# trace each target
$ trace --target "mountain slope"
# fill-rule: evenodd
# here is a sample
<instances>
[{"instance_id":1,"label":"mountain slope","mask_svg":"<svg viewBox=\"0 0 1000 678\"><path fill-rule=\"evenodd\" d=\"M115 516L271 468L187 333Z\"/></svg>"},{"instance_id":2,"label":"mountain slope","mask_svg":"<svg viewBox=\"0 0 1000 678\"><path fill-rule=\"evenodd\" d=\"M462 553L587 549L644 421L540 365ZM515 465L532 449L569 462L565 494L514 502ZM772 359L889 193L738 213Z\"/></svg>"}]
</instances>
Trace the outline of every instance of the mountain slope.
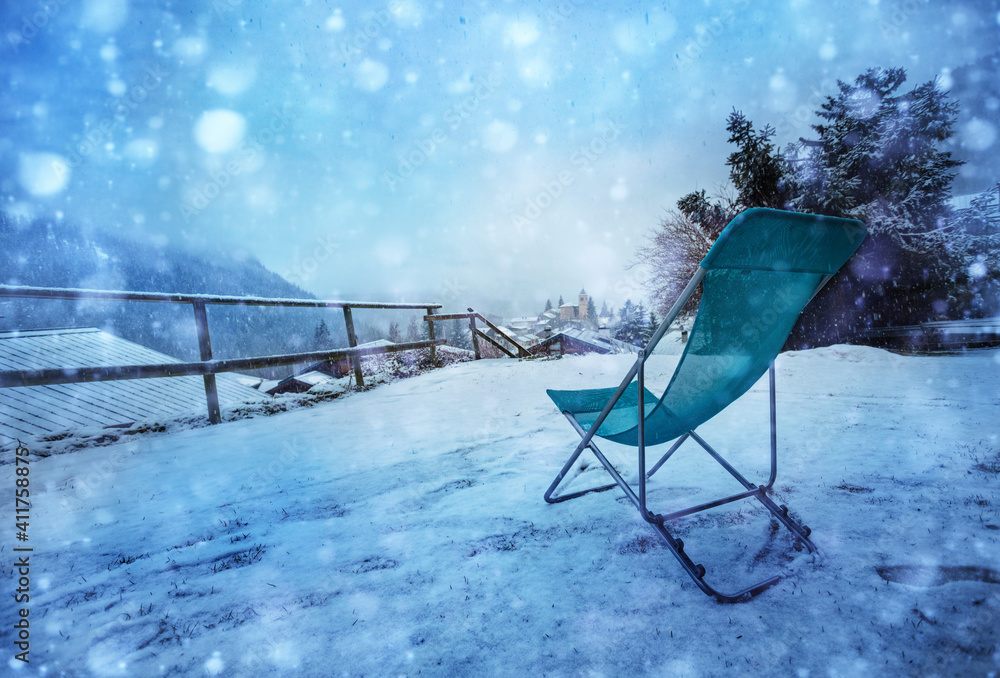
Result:
<instances>
[{"instance_id":1,"label":"mountain slope","mask_svg":"<svg viewBox=\"0 0 1000 678\"><path fill-rule=\"evenodd\" d=\"M141 291L262 296L288 298L315 298L310 294L265 268L259 261L222 252L195 252L162 241L129 239L113 233L45 220L19 220L0 213L0 280L3 284ZM184 360L199 359L192 307L187 305L131 302L75 302L14 299L0 302L0 329L27 329L47 327L94 326ZM347 345L338 311L309 309L209 307L209 321L214 357L230 357L292 352L312 349L315 328L322 318L332 328L334 345Z\"/></svg>"}]
</instances>

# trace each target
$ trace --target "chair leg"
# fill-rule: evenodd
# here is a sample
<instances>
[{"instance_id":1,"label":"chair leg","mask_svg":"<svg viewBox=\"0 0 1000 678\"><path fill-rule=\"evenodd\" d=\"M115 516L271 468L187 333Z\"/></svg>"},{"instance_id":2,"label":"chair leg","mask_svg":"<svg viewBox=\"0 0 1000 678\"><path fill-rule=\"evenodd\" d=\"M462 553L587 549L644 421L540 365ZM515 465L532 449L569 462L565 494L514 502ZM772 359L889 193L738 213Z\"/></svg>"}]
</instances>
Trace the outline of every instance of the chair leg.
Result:
<instances>
[{"instance_id":1,"label":"chair leg","mask_svg":"<svg viewBox=\"0 0 1000 678\"><path fill-rule=\"evenodd\" d=\"M723 603L735 603L749 600L782 580L780 574L733 593L725 593L716 589L705 580L706 568L692 560L686 551L682 540L673 536L666 525L667 521L752 496L759 501L814 554L818 550L808 538L809 528L796 522L789 517L785 507L776 505L766 494L767 486L753 486L699 436L692 431L683 438L692 437L726 468L745 484L748 491L665 515L658 515L647 512L646 519L663 539L668 549L699 588L707 595ZM548 503L557 503L588 494L620 487L641 513L639 498L628 484L620 476L594 442L590 441L585 449L590 449L616 482L563 495L552 497L553 493L582 453L582 449L573 455L550 486L544 497ZM579 435L584 435L584 431L571 415L565 415ZM675 443L662 461L676 450L680 443Z\"/></svg>"},{"instance_id":2,"label":"chair leg","mask_svg":"<svg viewBox=\"0 0 1000 678\"><path fill-rule=\"evenodd\" d=\"M597 447L595 442L591 439L585 447L577 449L562 468L545 493L544 498L547 503L557 503L592 493L605 491L619 486L637 503L635 496L631 489L620 476L603 454ZM590 449L598 460L612 476L616 482L559 496L552 495L585 449ZM585 437L585 432L573 416L567 412L563 412L567 419L580 436Z\"/></svg>"},{"instance_id":3,"label":"chair leg","mask_svg":"<svg viewBox=\"0 0 1000 678\"><path fill-rule=\"evenodd\" d=\"M705 581L706 570L703 565L694 563L685 550L683 541L672 536L665 523L671 516L656 516L661 519L652 523L654 527L664 540L668 548L684 569L704 593L723 603L745 602L779 582L784 577L777 575L769 578L735 593L727 594L717 590ZM816 547L808 538L809 528L794 522L787 514L787 507L778 506L766 496L764 488L760 486L755 491L746 493L755 497L783 524L798 538L802 541L810 553L817 553ZM690 510L681 511L670 515L675 516L680 513L685 515L720 504L712 501L710 504Z\"/></svg>"},{"instance_id":4,"label":"chair leg","mask_svg":"<svg viewBox=\"0 0 1000 678\"><path fill-rule=\"evenodd\" d=\"M662 521L652 524L666 543L667 547L699 588L707 595L722 603L735 603L747 601L779 582L782 576L775 576L734 593L729 594L718 591L705 581L706 570L703 565L694 563L685 550L683 540L673 537Z\"/></svg>"},{"instance_id":5,"label":"chair leg","mask_svg":"<svg viewBox=\"0 0 1000 678\"><path fill-rule=\"evenodd\" d=\"M808 537L811 531L806 525L798 523L789 517L787 507L778 505L766 494L774 480L775 462L772 454L772 470L769 485L753 485L693 430L686 436L694 440L746 488L744 492L664 515L656 515L653 524L662 537L673 554L703 592L715 598L720 602L730 603L748 600L780 581L782 576L775 576L732 594L719 592L704 581L706 569L701 565L696 565L684 550L683 541L672 536L666 526L668 521L742 499L753 497L758 501L805 546L810 553L818 553L817 548ZM669 457L679 445L675 444L665 457ZM653 468L658 469L660 464ZM772 443L774 438L772 430Z\"/></svg>"},{"instance_id":6,"label":"chair leg","mask_svg":"<svg viewBox=\"0 0 1000 678\"><path fill-rule=\"evenodd\" d=\"M773 361L769 369L770 403L770 476L766 485L755 485L748 480L693 430L679 438L647 473L640 441L640 492L638 496L614 468L591 438L571 456L545 493L546 503L557 503L592 493L604 491L617 487L622 489L646 521L650 523L665 542L667 547L683 568L704 593L723 603L733 603L747 601L782 580L780 574L733 593L720 592L705 581L706 567L694 562L687 553L682 540L673 536L665 525L668 521L736 501L752 497L758 501L805 546L810 553L819 553L809 538L811 531L806 525L798 523L789 517L787 507L778 505L766 495L775 482L777 467L776 446L775 385L774 366ZM654 514L645 507L644 481L656 473L688 438L692 439L747 489L740 493L667 514ZM614 483L553 497L553 494L584 450L589 449L614 479ZM564 411L566 418L581 437L587 440L587 433L570 413ZM642 391L642 374L640 370L640 394Z\"/></svg>"}]
</instances>

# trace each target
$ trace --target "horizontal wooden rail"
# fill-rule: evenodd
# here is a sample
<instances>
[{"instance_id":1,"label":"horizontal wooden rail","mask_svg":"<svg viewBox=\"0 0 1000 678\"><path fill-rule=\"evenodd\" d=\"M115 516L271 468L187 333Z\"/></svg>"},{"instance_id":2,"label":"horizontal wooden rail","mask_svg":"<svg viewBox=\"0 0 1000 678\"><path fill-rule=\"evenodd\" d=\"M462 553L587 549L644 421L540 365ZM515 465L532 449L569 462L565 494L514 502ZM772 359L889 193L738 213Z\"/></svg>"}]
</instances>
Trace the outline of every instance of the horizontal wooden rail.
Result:
<instances>
[{"instance_id":1,"label":"horizontal wooden rail","mask_svg":"<svg viewBox=\"0 0 1000 678\"><path fill-rule=\"evenodd\" d=\"M441 321L461 319L469 319L475 317L482 317L477 313L474 312L470 313L435 314L424 316L424 321Z\"/></svg>"},{"instance_id":2,"label":"horizontal wooden rail","mask_svg":"<svg viewBox=\"0 0 1000 678\"><path fill-rule=\"evenodd\" d=\"M259 357L148 365L90 367L0 371L0 388L153 378L204 375L310 362L333 361L386 353L392 353L441 345L447 342L443 339L438 339L379 346L365 347Z\"/></svg>"},{"instance_id":3,"label":"horizontal wooden rail","mask_svg":"<svg viewBox=\"0 0 1000 678\"><path fill-rule=\"evenodd\" d=\"M0 297L67 300L130 301L168 303L199 303L215 305L298 307L315 308L395 309L417 310L442 307L440 303L404 303L272 298L245 296L159 293L82 289L54 288L0 285Z\"/></svg>"},{"instance_id":4,"label":"horizontal wooden rail","mask_svg":"<svg viewBox=\"0 0 1000 678\"><path fill-rule=\"evenodd\" d=\"M429 341L359 349L351 309L390 309L423 310L430 316L443 305L430 302L402 303L274 298L200 294L185 294L0 285L0 298L17 298L51 300L93 300L191 304L194 312L201 362L176 364L94 367L0 372L0 387L74 383L78 382L197 375L203 375L209 420L213 424L221 422L215 373L324 360L350 359L353 364L357 387L365 387L359 357L429 347L432 364L436 364L436 346L446 342L435 341L433 321L429 321ZM319 352L213 361L206 305L318 308L339 308L343 310L350 348Z\"/></svg>"}]
</instances>

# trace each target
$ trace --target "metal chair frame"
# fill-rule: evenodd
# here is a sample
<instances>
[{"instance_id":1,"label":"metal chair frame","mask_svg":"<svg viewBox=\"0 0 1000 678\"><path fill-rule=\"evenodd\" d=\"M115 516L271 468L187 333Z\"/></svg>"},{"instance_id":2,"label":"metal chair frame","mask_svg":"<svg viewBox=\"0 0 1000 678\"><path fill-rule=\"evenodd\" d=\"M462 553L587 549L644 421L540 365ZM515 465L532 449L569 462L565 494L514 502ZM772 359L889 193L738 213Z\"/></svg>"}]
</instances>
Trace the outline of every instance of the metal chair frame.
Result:
<instances>
[{"instance_id":1,"label":"metal chair frame","mask_svg":"<svg viewBox=\"0 0 1000 678\"><path fill-rule=\"evenodd\" d=\"M782 577L777 575L731 594L718 591L705 581L706 568L692 560L686 551L682 540L673 536L666 526L669 521L746 498L755 498L812 553L819 554L809 536L812 530L789 517L787 507L775 503L767 494L774 484L777 474L777 444L774 361L769 366L770 440L770 475L766 484L756 485L748 480L693 430L681 435L660 459L646 472L644 364L704 277L707 270L700 267L643 349L621 383L588 430L584 431L571 412L563 411L564 415L582 439L569 459L549 487L544 496L546 503L557 503L588 494L619 487L638 510L643 519L652 525L664 540L670 551L703 592L721 602L730 603L748 600L780 581ZM655 513L647 507L646 483L688 438L699 444L708 454L745 487L746 491L666 514ZM595 434L633 380L638 379L638 495L621 476L594 442ZM613 483L554 497L555 491L585 449L589 449L612 477ZM832 276L827 275L822 278L811 298L817 294Z\"/></svg>"}]
</instances>

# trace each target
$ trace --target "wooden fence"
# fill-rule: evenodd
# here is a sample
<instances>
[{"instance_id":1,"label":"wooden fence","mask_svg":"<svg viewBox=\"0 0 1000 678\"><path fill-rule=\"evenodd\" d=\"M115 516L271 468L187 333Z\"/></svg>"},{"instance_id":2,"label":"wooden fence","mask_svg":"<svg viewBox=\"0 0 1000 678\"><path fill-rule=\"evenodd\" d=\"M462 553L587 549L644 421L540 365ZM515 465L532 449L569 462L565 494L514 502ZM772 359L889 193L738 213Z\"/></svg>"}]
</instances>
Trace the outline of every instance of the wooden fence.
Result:
<instances>
[{"instance_id":1,"label":"wooden fence","mask_svg":"<svg viewBox=\"0 0 1000 678\"><path fill-rule=\"evenodd\" d=\"M529 351L518 343L499 327L469 307L467 313L441 314L432 315L430 311L424 318L430 325L431 329L430 338L434 338L433 322L440 321L462 319L468 319L474 349L475 359L479 361L482 357L479 340L483 339L507 356L513 358L523 358L531 356ZM476 323L477 319L496 333L496 340L477 328ZM504 341L509 344L510 348L503 346Z\"/></svg>"},{"instance_id":2,"label":"wooden fence","mask_svg":"<svg viewBox=\"0 0 1000 678\"><path fill-rule=\"evenodd\" d=\"M219 373L301 363L350 359L358 386L364 385L360 362L362 356L429 348L432 363L436 363L436 347L447 342L435 339L434 321L446 317L433 315L442 305L437 303L396 303L267 298L257 297L191 294L176 294L0 285L0 298L21 298L47 300L133 301L140 302L191 304L194 312L201 360L197 362L123 366L101 366L65 369L21 370L0 371L0 388L11 387L180 376L203 375L209 419L212 425L221 421L215 375ZM306 308L342 308L350 347L324 351L220 360L213 360L206 309L208 305L295 307ZM358 347L351 309L400 309L425 310L429 335L427 340L386 346Z\"/></svg>"}]
</instances>

